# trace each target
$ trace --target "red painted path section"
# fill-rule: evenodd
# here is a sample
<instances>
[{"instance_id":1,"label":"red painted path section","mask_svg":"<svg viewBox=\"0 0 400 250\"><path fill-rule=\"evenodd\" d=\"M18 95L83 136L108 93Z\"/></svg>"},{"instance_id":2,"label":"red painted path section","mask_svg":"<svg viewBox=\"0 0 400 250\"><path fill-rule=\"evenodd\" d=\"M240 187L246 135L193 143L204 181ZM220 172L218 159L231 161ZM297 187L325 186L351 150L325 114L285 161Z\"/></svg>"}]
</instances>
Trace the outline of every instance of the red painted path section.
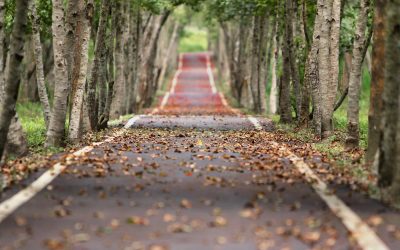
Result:
<instances>
[{"instance_id":1,"label":"red painted path section","mask_svg":"<svg viewBox=\"0 0 400 250\"><path fill-rule=\"evenodd\" d=\"M179 60L179 69L176 75L176 82L173 81L166 104L159 112L159 114L192 115L233 115L232 110L224 104L223 98L219 92L216 89L214 81L214 69L211 62L211 57L210 53L186 53L181 56Z\"/></svg>"}]
</instances>

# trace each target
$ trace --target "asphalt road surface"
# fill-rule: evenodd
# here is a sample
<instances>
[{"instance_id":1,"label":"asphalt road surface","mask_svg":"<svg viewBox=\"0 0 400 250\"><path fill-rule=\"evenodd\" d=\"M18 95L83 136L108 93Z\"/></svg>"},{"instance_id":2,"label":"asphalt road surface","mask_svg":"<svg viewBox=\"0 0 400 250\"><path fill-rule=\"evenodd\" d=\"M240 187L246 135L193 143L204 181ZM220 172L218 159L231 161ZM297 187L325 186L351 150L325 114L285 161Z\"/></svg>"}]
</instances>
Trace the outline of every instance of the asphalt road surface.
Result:
<instances>
[{"instance_id":1,"label":"asphalt road surface","mask_svg":"<svg viewBox=\"0 0 400 250\"><path fill-rule=\"evenodd\" d=\"M339 177L332 179L329 173L330 167L312 150L282 137L274 131L274 124L267 119L259 118L250 119L227 106L225 99L215 88L212 63L207 53L183 54L179 69L171 86L171 90L162 101L160 108L129 121L126 129L114 130L115 136L100 145L94 145L91 151L80 155L64 154L54 157L52 161L66 166L65 170L51 183L8 216L0 225L0 249L147 249L151 250L222 249L368 249L358 244L370 234L360 235L357 228L349 229L343 219L330 209L326 202L313 188L310 182L285 152L289 149L302 157L343 203L363 221L381 241L378 249L400 249L400 220L399 213L352 189ZM42 172L32 176L21 185L13 187L2 194L0 202L6 201L40 176Z\"/></svg>"}]
</instances>

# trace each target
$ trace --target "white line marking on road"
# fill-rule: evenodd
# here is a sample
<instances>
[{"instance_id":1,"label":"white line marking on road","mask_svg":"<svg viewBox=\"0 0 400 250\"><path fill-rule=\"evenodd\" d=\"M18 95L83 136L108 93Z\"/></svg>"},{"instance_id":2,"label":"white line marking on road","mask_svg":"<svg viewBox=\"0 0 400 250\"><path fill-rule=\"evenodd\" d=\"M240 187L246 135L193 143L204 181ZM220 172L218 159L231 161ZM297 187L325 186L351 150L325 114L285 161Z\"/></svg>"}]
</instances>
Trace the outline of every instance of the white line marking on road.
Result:
<instances>
[{"instance_id":1,"label":"white line marking on road","mask_svg":"<svg viewBox=\"0 0 400 250\"><path fill-rule=\"evenodd\" d=\"M304 175L308 183L312 186L315 191L327 205L330 209L342 222L361 248L365 250L390 250L385 244L369 226L350 208L328 188L327 184L322 181L311 169L303 159L297 156L288 148L284 145L273 142L274 145L287 152L289 152L289 158L300 172ZM255 117L249 116L247 117L257 130L262 130L262 127L259 121Z\"/></svg>"},{"instance_id":2,"label":"white line marking on road","mask_svg":"<svg viewBox=\"0 0 400 250\"><path fill-rule=\"evenodd\" d=\"M249 121L253 124L257 131L258 130L263 130L263 128L260 122L255 117L249 116L247 117Z\"/></svg>"},{"instance_id":3,"label":"white line marking on road","mask_svg":"<svg viewBox=\"0 0 400 250\"><path fill-rule=\"evenodd\" d=\"M297 168L304 175L308 182L313 188L319 196L323 199L330 209L342 222L362 249L369 250L388 250L389 248L385 244L367 224L341 200L335 195L332 192L327 186L310 168L304 161L304 160L292 153L289 158Z\"/></svg>"},{"instance_id":4,"label":"white line marking on road","mask_svg":"<svg viewBox=\"0 0 400 250\"><path fill-rule=\"evenodd\" d=\"M5 219L17 209L28 201L47 186L49 184L61 173L64 171L66 167L60 164L57 164L52 167L52 169L47 171L42 175L39 178L26 188L16 194L2 203L0 205L0 224Z\"/></svg>"},{"instance_id":5,"label":"white line marking on road","mask_svg":"<svg viewBox=\"0 0 400 250\"><path fill-rule=\"evenodd\" d=\"M183 54L180 54L179 57L178 69L175 73L174 77L172 81L172 85L170 91L165 94L161 103L160 108L156 108L149 114L153 115L159 112L159 110L163 110L167 104L169 99L171 95L175 93L176 86L178 82L179 77L182 72L183 66Z\"/></svg>"},{"instance_id":6,"label":"white line marking on road","mask_svg":"<svg viewBox=\"0 0 400 250\"><path fill-rule=\"evenodd\" d=\"M180 70L177 70L174 77L172 82L172 86L169 93L171 94L175 93L176 86L178 82L179 76L181 74L182 70L178 69Z\"/></svg>"},{"instance_id":7,"label":"white line marking on road","mask_svg":"<svg viewBox=\"0 0 400 250\"><path fill-rule=\"evenodd\" d=\"M219 95L221 99L223 105L233 113L239 116L241 115L241 114L240 110L233 108L229 105L223 93L221 92L219 92Z\"/></svg>"},{"instance_id":8,"label":"white line marking on road","mask_svg":"<svg viewBox=\"0 0 400 250\"><path fill-rule=\"evenodd\" d=\"M129 129L130 128L139 120L144 117L146 117L146 115L137 115L139 116L135 116L128 121L124 127L125 129Z\"/></svg>"},{"instance_id":9,"label":"white line marking on road","mask_svg":"<svg viewBox=\"0 0 400 250\"><path fill-rule=\"evenodd\" d=\"M20 191L16 194L0 204L0 224L10 215L40 192L62 173L62 172L68 167L57 162L52 168L48 170L26 188ZM113 140L117 137L123 134L124 130L121 130L115 135L107 139L102 142L95 143L91 146L87 146L72 154L76 157L82 156L92 151L94 148L93 146L99 146L105 143L111 142ZM146 116L136 116L129 120L125 128L129 128L131 126L140 119Z\"/></svg>"},{"instance_id":10,"label":"white line marking on road","mask_svg":"<svg viewBox=\"0 0 400 250\"><path fill-rule=\"evenodd\" d=\"M209 53L207 56L207 71L209 78L210 84L212 89L212 93L215 94L217 93L217 91L214 77L211 65L211 61Z\"/></svg>"},{"instance_id":11,"label":"white line marking on road","mask_svg":"<svg viewBox=\"0 0 400 250\"><path fill-rule=\"evenodd\" d=\"M162 100L160 108L163 109L166 105L170 96L170 92L169 92L165 94L163 100Z\"/></svg>"}]
</instances>

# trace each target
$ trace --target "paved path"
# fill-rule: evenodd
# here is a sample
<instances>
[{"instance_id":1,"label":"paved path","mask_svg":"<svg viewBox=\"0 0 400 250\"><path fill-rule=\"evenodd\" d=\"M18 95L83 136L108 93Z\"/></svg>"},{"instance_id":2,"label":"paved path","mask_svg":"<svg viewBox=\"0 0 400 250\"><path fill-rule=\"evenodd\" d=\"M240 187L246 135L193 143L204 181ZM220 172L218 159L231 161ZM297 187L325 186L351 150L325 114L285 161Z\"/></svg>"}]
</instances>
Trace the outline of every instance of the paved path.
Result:
<instances>
[{"instance_id":1,"label":"paved path","mask_svg":"<svg viewBox=\"0 0 400 250\"><path fill-rule=\"evenodd\" d=\"M160 107L149 114L133 118L127 125L130 129L114 131L117 135L81 154L59 156L55 161L66 167L65 171L44 189L6 218L0 225L0 249L149 249L154 250L183 249L358 249L362 243L368 242L366 249L400 249L400 221L398 213L349 189L346 185L340 184L340 178L333 182L329 173L329 166L318 161L318 157L307 147L285 139L273 132L273 125L269 120L238 115L236 111L227 106L223 97L215 90L210 60L207 54L187 54L182 56L180 66L169 92L163 100ZM340 219L349 214L342 210L333 212L328 206L332 197L339 197L357 216L370 225L358 223L351 234L352 216L347 222ZM315 179L306 181L303 165L310 165L320 178L336 190L336 196L321 189ZM21 187L16 187L3 194L0 202L6 201L18 193ZM305 157L296 159L292 152ZM372 239L379 235L378 243ZM319 195L315 190L326 192ZM373 232L365 231L363 225Z\"/></svg>"}]
</instances>

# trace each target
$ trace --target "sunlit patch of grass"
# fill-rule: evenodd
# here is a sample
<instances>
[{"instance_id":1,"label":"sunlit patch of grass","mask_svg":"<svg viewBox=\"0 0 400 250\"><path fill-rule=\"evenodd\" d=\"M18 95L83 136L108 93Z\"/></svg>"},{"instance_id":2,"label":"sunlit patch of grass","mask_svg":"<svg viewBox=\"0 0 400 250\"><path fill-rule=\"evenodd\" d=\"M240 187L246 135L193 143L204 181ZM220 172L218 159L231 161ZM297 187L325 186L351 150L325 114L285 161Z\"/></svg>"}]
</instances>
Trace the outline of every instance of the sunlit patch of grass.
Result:
<instances>
[{"instance_id":1,"label":"sunlit patch of grass","mask_svg":"<svg viewBox=\"0 0 400 250\"><path fill-rule=\"evenodd\" d=\"M44 154L48 154L61 152L64 148L58 148L54 147L50 148L45 148L44 145L46 137L46 127L43 114L43 110L40 103L23 102L25 103L17 103L17 112L22 126L27 140L28 146L30 151L34 153Z\"/></svg>"},{"instance_id":2,"label":"sunlit patch of grass","mask_svg":"<svg viewBox=\"0 0 400 250\"><path fill-rule=\"evenodd\" d=\"M27 138L29 148L33 149L43 147L45 141L46 135L46 128L43 113L42 106L38 103L31 103L28 102L24 103L17 103L17 110L20 120L22 126Z\"/></svg>"},{"instance_id":3,"label":"sunlit patch of grass","mask_svg":"<svg viewBox=\"0 0 400 250\"><path fill-rule=\"evenodd\" d=\"M181 39L180 38L179 51L180 53L185 52L198 52L207 51L208 47L208 38L207 31L194 26L187 26L184 30Z\"/></svg>"},{"instance_id":4,"label":"sunlit patch of grass","mask_svg":"<svg viewBox=\"0 0 400 250\"><path fill-rule=\"evenodd\" d=\"M368 144L367 142L368 136L368 116L370 101L369 102L370 93L370 89L371 77L368 71L364 69L363 74L363 80L360 99L360 146L362 149L366 149ZM336 111L334 115L335 127L338 131L346 132L347 128L347 112L348 102L346 97L346 99L342 106Z\"/></svg>"}]
</instances>

